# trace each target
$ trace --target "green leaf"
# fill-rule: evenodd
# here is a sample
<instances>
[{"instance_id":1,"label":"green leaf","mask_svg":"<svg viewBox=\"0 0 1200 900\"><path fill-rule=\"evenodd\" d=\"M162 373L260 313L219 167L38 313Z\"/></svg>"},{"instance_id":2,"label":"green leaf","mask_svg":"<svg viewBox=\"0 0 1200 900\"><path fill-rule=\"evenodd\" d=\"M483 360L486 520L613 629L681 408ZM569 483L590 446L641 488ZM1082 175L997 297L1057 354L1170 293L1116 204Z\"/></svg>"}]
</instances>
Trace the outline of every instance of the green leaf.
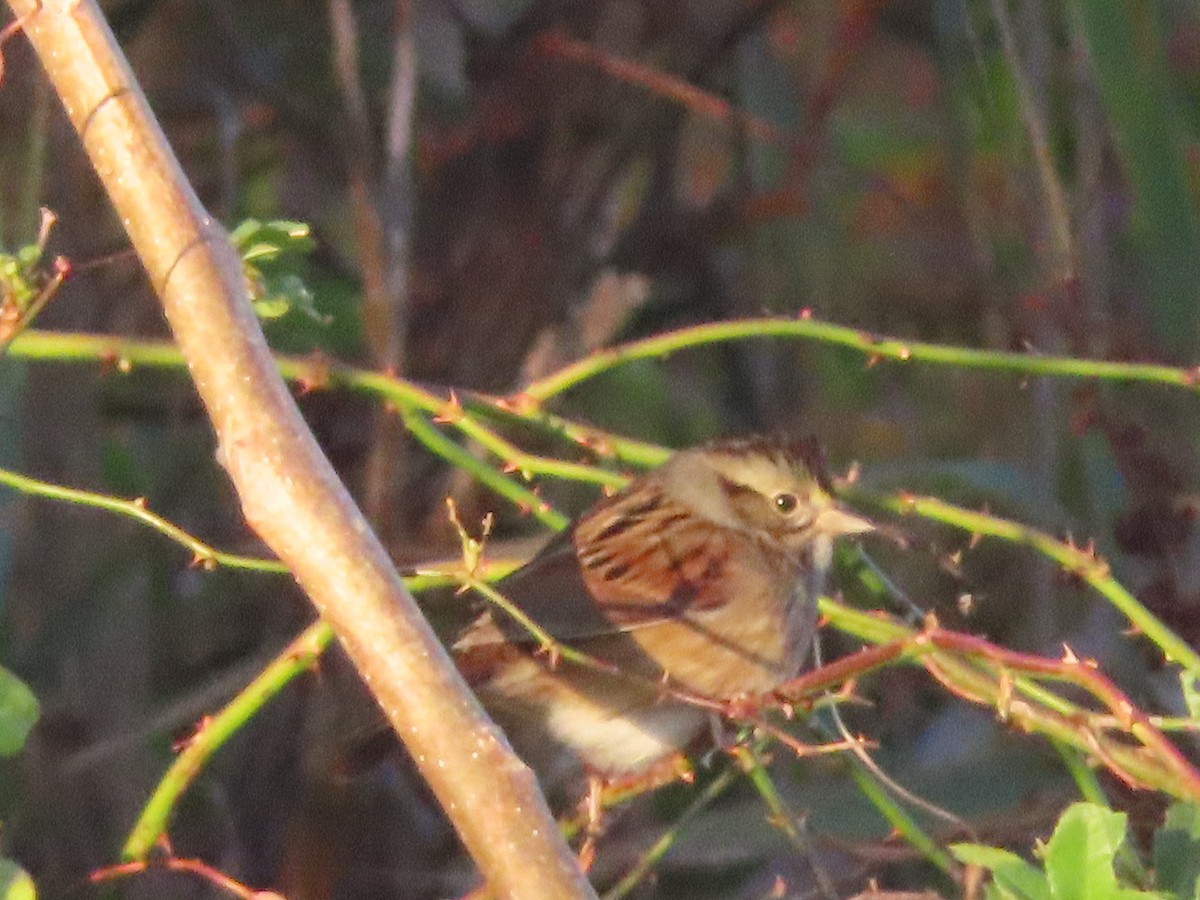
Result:
<instances>
[{"instance_id":1,"label":"green leaf","mask_svg":"<svg viewBox=\"0 0 1200 900\"><path fill-rule=\"evenodd\" d=\"M291 310L292 306L287 297L275 294L252 302L253 307L258 318L264 320L270 320L280 318L285 315Z\"/></svg>"},{"instance_id":2,"label":"green leaf","mask_svg":"<svg viewBox=\"0 0 1200 900\"><path fill-rule=\"evenodd\" d=\"M45 281L37 266L42 254L41 248L36 245L26 245L19 250L16 255L0 254L0 296L6 301L15 301L18 307L23 310L38 293L39 285Z\"/></svg>"},{"instance_id":3,"label":"green leaf","mask_svg":"<svg viewBox=\"0 0 1200 900\"><path fill-rule=\"evenodd\" d=\"M288 220L276 220L264 223L256 219L247 219L232 230L229 238L245 260L268 258L274 258L283 253L308 254L314 247L310 227L305 223Z\"/></svg>"},{"instance_id":4,"label":"green leaf","mask_svg":"<svg viewBox=\"0 0 1200 900\"><path fill-rule=\"evenodd\" d=\"M1127 816L1095 804L1075 803L1063 813L1043 853L1047 875L1055 900L1107 900L1125 893L1118 884L1113 863L1118 849L1125 841Z\"/></svg>"},{"instance_id":5,"label":"green leaf","mask_svg":"<svg viewBox=\"0 0 1200 900\"><path fill-rule=\"evenodd\" d=\"M1200 720L1200 684L1195 676L1186 671L1180 671L1180 678L1182 695L1189 717L1195 720Z\"/></svg>"},{"instance_id":6,"label":"green leaf","mask_svg":"<svg viewBox=\"0 0 1200 900\"><path fill-rule=\"evenodd\" d=\"M232 230L230 237L242 258L247 290L257 315L262 320L280 319L295 309L312 321L327 325L329 320L317 311L312 294L298 270L304 266L302 258L314 248L309 226L304 223L288 220L278 220L264 223L255 219L247 219Z\"/></svg>"},{"instance_id":7,"label":"green leaf","mask_svg":"<svg viewBox=\"0 0 1200 900\"><path fill-rule=\"evenodd\" d=\"M262 227L262 223L259 219L249 218L240 223L232 229L229 236L231 241L236 247L241 248L250 238L255 233Z\"/></svg>"},{"instance_id":8,"label":"green leaf","mask_svg":"<svg viewBox=\"0 0 1200 900\"><path fill-rule=\"evenodd\" d=\"M276 259L281 253L283 249L277 245L263 242L259 242L248 246L242 249L242 257L245 262L259 262Z\"/></svg>"},{"instance_id":9,"label":"green leaf","mask_svg":"<svg viewBox=\"0 0 1200 900\"><path fill-rule=\"evenodd\" d=\"M984 845L961 843L950 846L953 854L963 863L980 866L991 871L995 885L1002 896L1017 898L1021 900L1049 900L1053 897L1050 885L1045 875L1035 867L1016 854L1009 851Z\"/></svg>"},{"instance_id":10,"label":"green leaf","mask_svg":"<svg viewBox=\"0 0 1200 900\"><path fill-rule=\"evenodd\" d=\"M1166 813L1163 825L1154 835L1153 848L1153 859L1158 887L1177 897L1200 897L1200 805L1180 802L1170 806Z\"/></svg>"},{"instance_id":11,"label":"green leaf","mask_svg":"<svg viewBox=\"0 0 1200 900\"><path fill-rule=\"evenodd\" d=\"M1153 892L1125 887L1118 882L1114 867L1115 857L1126 840L1126 816L1095 804L1075 803L1062 814L1051 838L1039 855L1045 860L1045 874L1015 854L1005 850L980 845L960 844L951 848L960 861L985 867L992 872L994 895L1022 900L1129 900L1162 896ZM1200 826L1200 820L1195 819L1195 810L1176 813L1180 824L1188 829ZM1192 896L1190 886L1183 896Z\"/></svg>"},{"instance_id":12,"label":"green leaf","mask_svg":"<svg viewBox=\"0 0 1200 900\"><path fill-rule=\"evenodd\" d=\"M37 892L33 881L27 873L13 861L6 859L0 859L0 900L36 900Z\"/></svg>"},{"instance_id":13,"label":"green leaf","mask_svg":"<svg viewBox=\"0 0 1200 900\"><path fill-rule=\"evenodd\" d=\"M6 669L0 667L0 756L12 756L19 752L24 745L30 731L38 719L39 712L37 700L26 684Z\"/></svg>"}]
</instances>

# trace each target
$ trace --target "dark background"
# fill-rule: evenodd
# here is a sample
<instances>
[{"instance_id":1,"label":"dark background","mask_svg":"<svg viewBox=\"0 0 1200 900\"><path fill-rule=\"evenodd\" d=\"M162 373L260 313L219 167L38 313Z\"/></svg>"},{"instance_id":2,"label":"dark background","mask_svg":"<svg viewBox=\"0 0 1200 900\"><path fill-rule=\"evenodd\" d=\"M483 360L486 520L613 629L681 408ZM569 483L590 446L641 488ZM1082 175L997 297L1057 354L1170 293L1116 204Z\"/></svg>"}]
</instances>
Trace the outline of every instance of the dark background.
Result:
<instances>
[{"instance_id":1,"label":"dark background","mask_svg":"<svg viewBox=\"0 0 1200 900\"><path fill-rule=\"evenodd\" d=\"M266 327L279 350L323 353L433 383L503 393L595 347L699 321L799 311L876 332L977 347L1189 364L1195 361L1200 273L1195 206L1200 115L1200 17L1184 3L660 0L413 2L126 0L104 8L194 186L220 220L294 218L312 224L317 248L300 266L327 325L294 313ZM1097 543L1122 581L1187 638L1196 634L1195 400L1160 388L1094 386L916 365L865 365L862 357L812 343L747 341L623 367L555 404L558 412L642 439L679 447L719 434L765 431L819 435L839 470L855 460L870 486L924 491ZM42 701L43 718L25 753L0 769L0 844L53 896L87 896L86 873L111 862L177 740L251 678L312 616L286 578L188 569L186 552L128 522L94 511L4 495L0 509L0 655ZM205 771L174 820L174 852L203 858L247 884L301 898L424 897L464 891L471 881L451 835L400 758L347 777L336 765L348 732L371 719L347 666L333 656L268 707ZM54 482L148 500L150 507L222 549L259 553L216 462L209 427L183 375L5 361L0 372L0 461ZM48 252L68 256L76 272L38 321L40 327L141 336L167 335L154 297L31 53L19 38L7 43L0 96L0 249L32 242L40 204L58 214ZM814 857L790 847L751 790L739 787L687 829L644 896L755 897L809 894L815 858L845 895L876 877L883 886L946 886L907 848L885 842L889 831L834 760L796 761L779 752L776 773L791 809L809 815ZM998 729L991 714L949 699L921 672L894 669L862 690L876 702L853 722L881 744L877 759L901 783L973 820L986 840L1028 849L1074 792L1050 748ZM1168 704L1172 681L1124 638L1116 614L1023 550L984 545L967 554L962 578L947 577L929 551L880 550L883 566L924 608L1009 647L1058 655L1061 642L1098 657L1140 704ZM320 390L302 400L317 433L403 563L453 554L440 497L454 492L470 521L495 508L504 540L536 537L529 521L424 456L368 399ZM610 882L695 796L682 786L632 804L602 841L596 880ZM121 888L131 896L210 896L196 880L150 876ZM415 83L392 64L404 40L415 48ZM335 64L334 24L345 26L351 66ZM577 511L590 495L560 487L553 497ZM961 593L977 599L969 622L955 617ZM963 538L926 529L949 550Z\"/></svg>"}]
</instances>

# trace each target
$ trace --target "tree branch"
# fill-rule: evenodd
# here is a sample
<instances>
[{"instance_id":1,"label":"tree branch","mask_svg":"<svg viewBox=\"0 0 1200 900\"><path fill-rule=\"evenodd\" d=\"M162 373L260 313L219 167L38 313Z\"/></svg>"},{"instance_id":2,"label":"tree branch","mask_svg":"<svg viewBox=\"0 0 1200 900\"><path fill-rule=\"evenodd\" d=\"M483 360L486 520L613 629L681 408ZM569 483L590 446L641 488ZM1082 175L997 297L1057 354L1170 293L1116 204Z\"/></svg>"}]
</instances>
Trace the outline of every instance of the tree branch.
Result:
<instances>
[{"instance_id":1,"label":"tree branch","mask_svg":"<svg viewBox=\"0 0 1200 900\"><path fill-rule=\"evenodd\" d=\"M192 192L96 4L88 0L8 0L62 100L149 276L216 430L221 461L238 490L246 518L292 572L337 635L442 804L496 895L525 898L594 896L555 826L532 776L483 713L401 583L394 568L316 444L278 374L245 294L240 262L219 224L207 215Z\"/></svg>"}]
</instances>

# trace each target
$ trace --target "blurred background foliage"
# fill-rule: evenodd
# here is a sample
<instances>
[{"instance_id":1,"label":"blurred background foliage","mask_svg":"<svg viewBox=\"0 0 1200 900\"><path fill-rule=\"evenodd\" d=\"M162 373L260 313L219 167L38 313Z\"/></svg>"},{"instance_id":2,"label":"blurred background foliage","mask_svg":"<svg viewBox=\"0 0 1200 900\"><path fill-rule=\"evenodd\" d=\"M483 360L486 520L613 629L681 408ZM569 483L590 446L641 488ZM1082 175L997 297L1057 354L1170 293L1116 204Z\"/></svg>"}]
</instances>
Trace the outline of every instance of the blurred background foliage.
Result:
<instances>
[{"instance_id":1,"label":"blurred background foliage","mask_svg":"<svg viewBox=\"0 0 1200 900\"><path fill-rule=\"evenodd\" d=\"M441 385L506 393L593 348L692 322L804 310L870 331L976 347L1193 364L1200 325L1200 10L1191 2L1110 0L360 0L116 0L102 4L194 186L222 222L297 220L311 225L311 246L289 262L313 304L265 323L276 349L336 357ZM840 467L857 461L868 486L923 491L1096 543L1121 580L1188 640L1200 636L1200 535L1195 528L1197 407L1188 393L884 364L816 344L750 340L625 366L555 402L557 412L669 447L751 430L819 435ZM312 615L282 578L189 569L185 553L129 523L94 511L2 497L0 657L39 697L43 718L22 755L0 768L0 843L51 896L83 895L86 873L111 862L177 739L248 680ZM399 757L359 774L337 771L350 708L368 715L346 666L333 656L260 714L193 787L171 830L175 851L292 898L444 897L471 885L451 834ZM258 552L217 462L207 422L183 376L0 362L0 464L64 484L133 497L222 549ZM797 761L778 751L773 769L789 807L806 819L813 850L797 853L749 787L737 787L687 828L640 895L670 897L809 896L819 867L842 896L867 886L949 888L909 847L896 843L835 758ZM47 252L69 258L74 273L37 321L40 328L161 337L167 330L137 263L28 47L9 40L0 95L0 251L34 242L42 205L58 214ZM984 841L1027 851L1076 792L1053 750L944 695L921 671L892 670L861 689L874 704L853 711L853 725L879 742L878 762L909 789L970 819ZM1014 649L1096 656L1138 703L1177 713L1177 682L1127 638L1114 612L1020 548L982 544L929 528L919 550L879 549L881 565L924 609ZM317 434L404 564L455 553L440 498L454 493L468 518L501 512L501 541L536 538L528 520L422 454L387 412L346 393L314 391L301 399ZM596 880L609 884L692 799L695 788L671 787L616 814L601 844ZM159 873L124 885L125 896L209 896L196 881ZM1139 828L1153 828L1160 805L1110 785ZM547 483L546 494L576 512L590 495ZM936 555L966 548L961 577L947 576ZM930 819L935 834L963 837Z\"/></svg>"}]
</instances>

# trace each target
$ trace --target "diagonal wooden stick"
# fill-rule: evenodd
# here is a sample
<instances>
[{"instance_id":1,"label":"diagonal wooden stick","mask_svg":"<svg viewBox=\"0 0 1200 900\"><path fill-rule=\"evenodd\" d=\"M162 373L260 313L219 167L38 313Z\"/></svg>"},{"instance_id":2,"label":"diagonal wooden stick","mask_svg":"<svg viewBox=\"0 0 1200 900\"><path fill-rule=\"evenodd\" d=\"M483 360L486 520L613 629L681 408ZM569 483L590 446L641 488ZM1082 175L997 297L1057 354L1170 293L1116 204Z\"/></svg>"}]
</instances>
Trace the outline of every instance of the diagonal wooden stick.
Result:
<instances>
[{"instance_id":1,"label":"diagonal wooden stick","mask_svg":"<svg viewBox=\"0 0 1200 900\"><path fill-rule=\"evenodd\" d=\"M290 570L337 635L442 804L496 896L530 898L562 898L595 896L559 834L532 776L483 713L404 588L389 559L316 444L278 374L244 291L241 265L222 228L204 212L179 167L97 5L91 0L9 0L9 4L42 62L150 278L217 433L220 459L237 489L247 519Z\"/></svg>"}]
</instances>

